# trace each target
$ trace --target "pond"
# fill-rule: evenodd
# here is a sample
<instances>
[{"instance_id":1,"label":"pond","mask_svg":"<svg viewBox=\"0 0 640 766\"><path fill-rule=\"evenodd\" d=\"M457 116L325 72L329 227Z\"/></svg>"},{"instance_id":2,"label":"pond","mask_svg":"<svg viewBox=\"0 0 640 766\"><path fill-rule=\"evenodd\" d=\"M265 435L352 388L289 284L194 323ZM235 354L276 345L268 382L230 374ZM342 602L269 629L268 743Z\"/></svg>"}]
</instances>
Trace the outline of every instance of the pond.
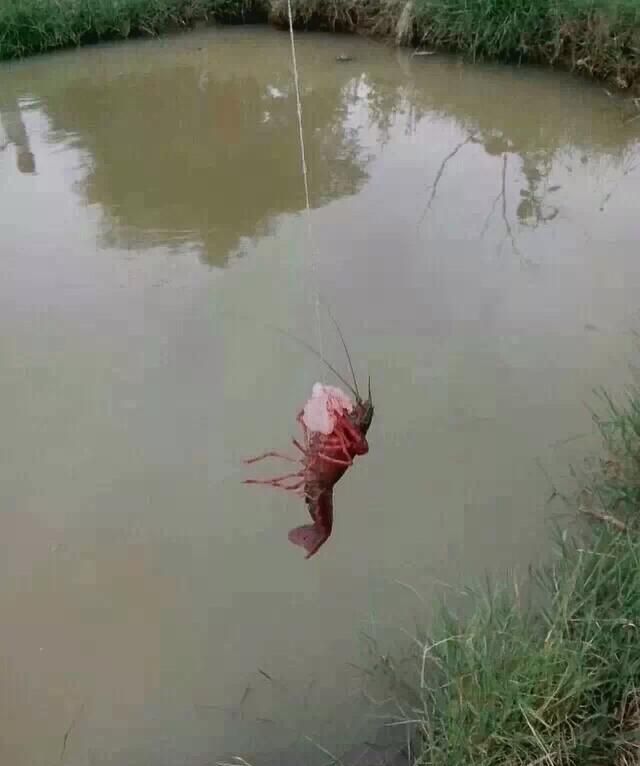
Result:
<instances>
[{"instance_id":1,"label":"pond","mask_svg":"<svg viewBox=\"0 0 640 766\"><path fill-rule=\"evenodd\" d=\"M253 763L326 763L321 747L343 753L372 727L359 696L365 636L390 647L444 588L540 560L549 549L550 522L560 507L547 503L551 480L561 483L596 445L587 409L595 386L618 388L628 381L639 290L640 123L625 122L617 97L571 76L535 69L472 65L448 56L419 56L361 39L301 33L298 44L310 186L313 247L307 233L288 36L249 26L55 54L0 67L0 420L4 434L0 464L1 510L0 762L17 766L52 765L200 766L241 754ZM305 522L304 506L296 497L242 484L245 457L290 445L297 413L317 380L336 382L314 357L276 327L314 343L320 332L326 357L346 375L345 355L324 307L316 321L315 292L327 302L345 334L362 386L370 373L376 410L369 451L336 486L334 533L310 561L286 539L288 530Z\"/></svg>"}]
</instances>

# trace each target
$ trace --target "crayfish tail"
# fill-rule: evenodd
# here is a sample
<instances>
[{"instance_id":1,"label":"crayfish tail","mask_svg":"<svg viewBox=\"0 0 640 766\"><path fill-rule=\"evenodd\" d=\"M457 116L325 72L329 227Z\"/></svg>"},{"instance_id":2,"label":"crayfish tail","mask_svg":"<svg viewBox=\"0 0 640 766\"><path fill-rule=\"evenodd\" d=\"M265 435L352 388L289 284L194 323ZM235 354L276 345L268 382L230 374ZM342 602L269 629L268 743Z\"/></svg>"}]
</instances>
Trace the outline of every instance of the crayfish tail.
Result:
<instances>
[{"instance_id":1,"label":"crayfish tail","mask_svg":"<svg viewBox=\"0 0 640 766\"><path fill-rule=\"evenodd\" d=\"M304 525L291 530L288 535L289 541L304 548L307 554L305 558L309 558L314 555L330 535L325 531L314 524L312 525Z\"/></svg>"},{"instance_id":2,"label":"crayfish tail","mask_svg":"<svg viewBox=\"0 0 640 766\"><path fill-rule=\"evenodd\" d=\"M298 527L290 531L288 535L289 541L304 548L307 553L306 560L315 554L331 535L333 524L333 504L332 491L320 493L309 510L315 523Z\"/></svg>"}]
</instances>

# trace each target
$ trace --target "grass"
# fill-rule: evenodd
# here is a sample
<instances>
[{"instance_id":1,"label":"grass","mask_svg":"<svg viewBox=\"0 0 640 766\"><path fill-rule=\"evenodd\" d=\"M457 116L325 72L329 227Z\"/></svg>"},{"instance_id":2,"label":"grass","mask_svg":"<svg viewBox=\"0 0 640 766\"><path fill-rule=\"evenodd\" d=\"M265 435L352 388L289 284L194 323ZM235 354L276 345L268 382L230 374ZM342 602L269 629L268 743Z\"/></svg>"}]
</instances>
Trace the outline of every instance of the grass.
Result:
<instances>
[{"instance_id":1,"label":"grass","mask_svg":"<svg viewBox=\"0 0 640 766\"><path fill-rule=\"evenodd\" d=\"M623 89L640 83L640 2L636 0L292 0L298 26L319 26L342 31L361 31L392 39L399 43L460 52L472 59L491 59L509 62L535 62L572 68L601 79L612 81ZM271 0L270 17L281 25L286 23L286 0Z\"/></svg>"},{"instance_id":2,"label":"grass","mask_svg":"<svg viewBox=\"0 0 640 766\"><path fill-rule=\"evenodd\" d=\"M459 637L440 643L426 655L425 676L430 681L423 692L419 764L568 764L615 764L634 754L640 722L640 624L640 545L627 535L602 526L586 546L573 540L563 542L558 562L536 576L548 603L533 609L523 609L511 591L496 592L480 602L473 618L463 622L449 614L442 625L443 635Z\"/></svg>"},{"instance_id":3,"label":"grass","mask_svg":"<svg viewBox=\"0 0 640 766\"><path fill-rule=\"evenodd\" d=\"M640 83L640 0L292 0L297 26L363 32L395 40L399 43L459 51L473 59L486 58L508 61L530 61L570 67L613 82L624 89ZM15 58L56 48L78 45L103 39L124 38L137 35L155 35L177 26L187 26L200 19L230 22L269 20L279 27L286 23L286 0L1 0L0 5L0 59Z\"/></svg>"},{"instance_id":4,"label":"grass","mask_svg":"<svg viewBox=\"0 0 640 766\"><path fill-rule=\"evenodd\" d=\"M463 0L415 0L415 26L424 42L435 47L462 50L473 58L484 57L506 60L532 60L551 64L564 63L602 78L612 78L624 88L636 80L640 66L640 3L636 0L484 0L480 3Z\"/></svg>"},{"instance_id":5,"label":"grass","mask_svg":"<svg viewBox=\"0 0 640 766\"><path fill-rule=\"evenodd\" d=\"M463 616L445 608L431 638L417 640L404 663L383 663L401 711L399 722L410 722L415 731L414 766L537 766L622 766L640 763L640 536L636 533L640 503L640 391L633 391L622 406L603 394L607 409L606 419L595 416L609 452L578 497L579 507L590 523L559 535L551 565L534 571L526 599L516 586L467 591Z\"/></svg>"},{"instance_id":6,"label":"grass","mask_svg":"<svg viewBox=\"0 0 640 766\"><path fill-rule=\"evenodd\" d=\"M155 35L176 27L186 27L199 20L240 21L253 16L254 0L0 0L0 59L17 58L63 47L76 46L92 42L144 35Z\"/></svg>"}]
</instances>

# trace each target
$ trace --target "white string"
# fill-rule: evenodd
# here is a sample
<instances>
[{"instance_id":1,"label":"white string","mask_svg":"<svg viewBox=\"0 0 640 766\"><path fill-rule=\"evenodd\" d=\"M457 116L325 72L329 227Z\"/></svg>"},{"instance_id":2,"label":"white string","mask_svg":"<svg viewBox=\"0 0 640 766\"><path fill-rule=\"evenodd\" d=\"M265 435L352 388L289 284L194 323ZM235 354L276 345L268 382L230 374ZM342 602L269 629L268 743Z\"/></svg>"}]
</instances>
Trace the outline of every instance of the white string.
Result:
<instances>
[{"instance_id":1,"label":"white string","mask_svg":"<svg viewBox=\"0 0 640 766\"><path fill-rule=\"evenodd\" d=\"M318 342L318 349L321 359L325 362L320 306L320 299L315 263L317 252L314 241L311 219L311 212L308 177L303 130L302 108L301 101L295 43L293 24L293 16L291 0L287 1L292 63L295 88L301 161L304 186L306 207L305 212L307 235L309 244L311 268L314 278L314 293L316 329ZM325 371L323 366L322 380L324 380Z\"/></svg>"}]
</instances>

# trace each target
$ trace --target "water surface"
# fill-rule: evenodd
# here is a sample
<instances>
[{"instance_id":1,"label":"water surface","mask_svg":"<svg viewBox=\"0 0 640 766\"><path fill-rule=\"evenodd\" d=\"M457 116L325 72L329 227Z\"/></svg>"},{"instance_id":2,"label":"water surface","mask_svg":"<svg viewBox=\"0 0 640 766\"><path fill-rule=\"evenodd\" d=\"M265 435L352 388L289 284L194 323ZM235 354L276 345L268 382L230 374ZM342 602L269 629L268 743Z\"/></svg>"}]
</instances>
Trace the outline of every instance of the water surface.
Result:
<instances>
[{"instance_id":1,"label":"water surface","mask_svg":"<svg viewBox=\"0 0 640 766\"><path fill-rule=\"evenodd\" d=\"M448 57L417 57L358 39L300 34L299 49L315 249L307 241L287 36L269 29L235 29L62 53L0 68L0 420L4 434L0 464L0 611L0 761L14 766L197 765L241 753L254 763L326 761L307 737L340 753L363 735L358 675L349 663L362 661L362 633L390 642L421 605L400 581L419 587L427 604L439 587L538 560L548 550L549 486L539 464L559 481L595 447L586 410L593 386L625 384L640 282L638 262L640 175L639 123L625 125L619 104L598 87L567 76L530 69L470 66ZM349 341L360 379L371 373L376 409L369 454L337 485L335 534L310 562L287 541L287 531L305 518L297 499L243 485L242 457L289 444L298 410L323 372L316 359L269 328L273 324L316 342L313 298L316 287L330 303ZM320 327L326 354L346 370L332 325L325 316Z\"/></svg>"}]
</instances>

